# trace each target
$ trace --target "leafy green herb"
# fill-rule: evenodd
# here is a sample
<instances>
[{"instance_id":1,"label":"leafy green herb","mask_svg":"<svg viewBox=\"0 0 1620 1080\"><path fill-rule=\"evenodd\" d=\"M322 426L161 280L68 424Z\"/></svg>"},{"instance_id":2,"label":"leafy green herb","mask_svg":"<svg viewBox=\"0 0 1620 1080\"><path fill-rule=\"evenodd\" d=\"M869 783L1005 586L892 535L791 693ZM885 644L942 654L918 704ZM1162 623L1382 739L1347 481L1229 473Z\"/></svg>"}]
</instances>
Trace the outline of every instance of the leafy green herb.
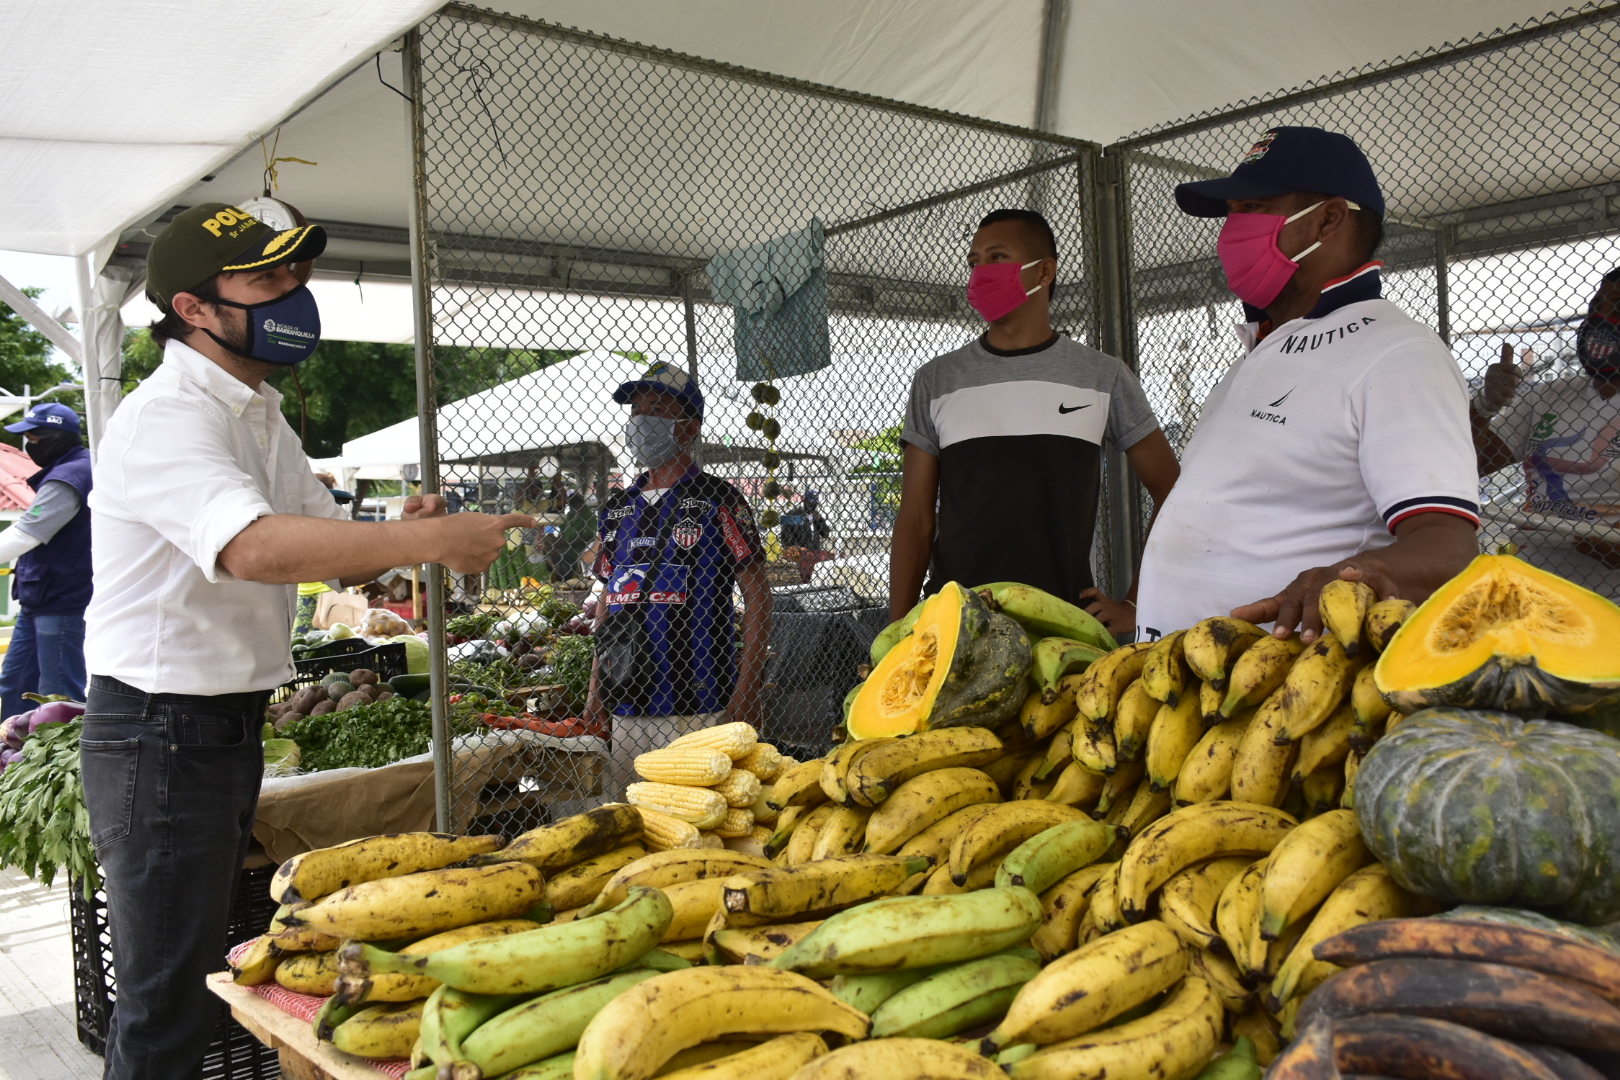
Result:
<instances>
[{"instance_id":1,"label":"leafy green herb","mask_svg":"<svg viewBox=\"0 0 1620 1080\"><path fill-rule=\"evenodd\" d=\"M501 618L495 613L474 613L454 617L448 620L445 627L447 635L471 639L487 638Z\"/></svg>"},{"instance_id":2,"label":"leafy green herb","mask_svg":"<svg viewBox=\"0 0 1620 1080\"><path fill-rule=\"evenodd\" d=\"M0 777L0 867L18 866L30 877L50 886L60 868L81 882L87 899L100 887L100 873L93 846L80 769L79 744L82 722L47 725L27 740L21 760L13 762Z\"/></svg>"},{"instance_id":3,"label":"leafy green herb","mask_svg":"<svg viewBox=\"0 0 1620 1080\"><path fill-rule=\"evenodd\" d=\"M308 717L286 725L279 734L296 742L300 748L302 768L310 772L351 767L376 768L429 751L432 734L432 713L430 705L399 697L383 702L356 706L346 710Z\"/></svg>"},{"instance_id":4,"label":"leafy green herb","mask_svg":"<svg viewBox=\"0 0 1620 1080\"><path fill-rule=\"evenodd\" d=\"M551 647L548 658L554 681L566 687L569 699L568 706L571 712L577 712L583 708L588 694L594 657L594 639L588 636L572 635L560 635Z\"/></svg>"},{"instance_id":5,"label":"leafy green herb","mask_svg":"<svg viewBox=\"0 0 1620 1080\"><path fill-rule=\"evenodd\" d=\"M531 674L519 671L508 659L498 659L488 662L469 660L452 661L448 669L449 680L453 691L460 682L484 686L503 692L507 689L525 685L532 681Z\"/></svg>"}]
</instances>

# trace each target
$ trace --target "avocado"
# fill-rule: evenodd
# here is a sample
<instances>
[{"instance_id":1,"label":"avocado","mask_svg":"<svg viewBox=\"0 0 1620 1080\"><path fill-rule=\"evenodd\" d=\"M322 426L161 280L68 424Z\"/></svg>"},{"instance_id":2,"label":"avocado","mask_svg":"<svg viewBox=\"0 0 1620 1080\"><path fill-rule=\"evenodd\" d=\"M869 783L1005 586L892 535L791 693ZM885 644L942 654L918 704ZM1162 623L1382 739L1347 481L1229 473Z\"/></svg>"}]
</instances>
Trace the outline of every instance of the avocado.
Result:
<instances>
[{"instance_id":1,"label":"avocado","mask_svg":"<svg viewBox=\"0 0 1620 1080\"><path fill-rule=\"evenodd\" d=\"M349 681L347 673L341 672L332 672L322 678L319 685L323 687L329 687L335 683Z\"/></svg>"},{"instance_id":2,"label":"avocado","mask_svg":"<svg viewBox=\"0 0 1620 1080\"><path fill-rule=\"evenodd\" d=\"M343 680L339 680L327 685L327 695L329 699L335 702L339 701L348 694L354 693L356 688L350 683Z\"/></svg>"}]
</instances>

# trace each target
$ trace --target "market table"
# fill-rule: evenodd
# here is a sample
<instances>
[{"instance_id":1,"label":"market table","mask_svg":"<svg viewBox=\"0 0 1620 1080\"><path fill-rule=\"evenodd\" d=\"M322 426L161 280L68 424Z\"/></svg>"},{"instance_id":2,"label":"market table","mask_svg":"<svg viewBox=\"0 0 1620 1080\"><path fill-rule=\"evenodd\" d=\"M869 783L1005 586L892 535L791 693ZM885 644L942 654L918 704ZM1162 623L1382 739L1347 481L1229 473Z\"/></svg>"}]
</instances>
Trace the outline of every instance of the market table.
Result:
<instances>
[{"instance_id":1,"label":"market table","mask_svg":"<svg viewBox=\"0 0 1620 1080\"><path fill-rule=\"evenodd\" d=\"M366 1060L350 1055L316 1039L309 1023L284 1011L249 989L235 984L228 970L207 976L208 988L229 1006L233 1017L249 1032L267 1046L278 1051L283 1080L378 1080L385 1075Z\"/></svg>"}]
</instances>

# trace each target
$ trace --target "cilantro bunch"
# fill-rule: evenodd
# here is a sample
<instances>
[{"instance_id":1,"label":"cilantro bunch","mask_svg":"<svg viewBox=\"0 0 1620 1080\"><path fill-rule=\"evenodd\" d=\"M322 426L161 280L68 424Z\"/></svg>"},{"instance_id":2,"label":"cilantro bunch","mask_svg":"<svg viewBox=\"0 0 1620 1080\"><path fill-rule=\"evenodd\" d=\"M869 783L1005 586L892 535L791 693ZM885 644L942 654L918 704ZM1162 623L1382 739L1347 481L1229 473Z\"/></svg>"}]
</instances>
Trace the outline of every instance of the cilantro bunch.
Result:
<instances>
[{"instance_id":1,"label":"cilantro bunch","mask_svg":"<svg viewBox=\"0 0 1620 1080\"><path fill-rule=\"evenodd\" d=\"M18 866L26 875L48 886L62 868L81 882L87 899L100 887L100 873L93 846L80 769L79 748L82 721L44 726L26 742L22 757L0 775L0 867Z\"/></svg>"}]
</instances>

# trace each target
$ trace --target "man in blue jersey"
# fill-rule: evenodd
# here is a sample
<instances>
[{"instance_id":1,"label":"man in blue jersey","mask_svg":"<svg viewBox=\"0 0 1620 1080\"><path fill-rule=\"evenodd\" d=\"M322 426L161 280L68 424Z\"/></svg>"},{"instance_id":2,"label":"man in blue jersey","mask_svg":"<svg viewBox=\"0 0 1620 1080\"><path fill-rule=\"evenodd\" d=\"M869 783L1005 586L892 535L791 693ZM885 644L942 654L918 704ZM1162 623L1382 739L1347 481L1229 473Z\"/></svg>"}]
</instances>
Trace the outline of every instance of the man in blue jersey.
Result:
<instances>
[{"instance_id":1,"label":"man in blue jersey","mask_svg":"<svg viewBox=\"0 0 1620 1080\"><path fill-rule=\"evenodd\" d=\"M660 363L615 390L613 400L632 406L623 442L644 471L631 486L610 496L600 512L595 572L605 585L596 631L597 647L586 720L612 723L611 794L618 797L634 779L634 756L662 747L680 735L729 720L761 724L760 694L769 636L771 595L764 571L762 547L750 509L736 487L699 469L694 460L704 409L701 392L682 370ZM734 587L744 607L739 621L733 607Z\"/></svg>"}]
</instances>

